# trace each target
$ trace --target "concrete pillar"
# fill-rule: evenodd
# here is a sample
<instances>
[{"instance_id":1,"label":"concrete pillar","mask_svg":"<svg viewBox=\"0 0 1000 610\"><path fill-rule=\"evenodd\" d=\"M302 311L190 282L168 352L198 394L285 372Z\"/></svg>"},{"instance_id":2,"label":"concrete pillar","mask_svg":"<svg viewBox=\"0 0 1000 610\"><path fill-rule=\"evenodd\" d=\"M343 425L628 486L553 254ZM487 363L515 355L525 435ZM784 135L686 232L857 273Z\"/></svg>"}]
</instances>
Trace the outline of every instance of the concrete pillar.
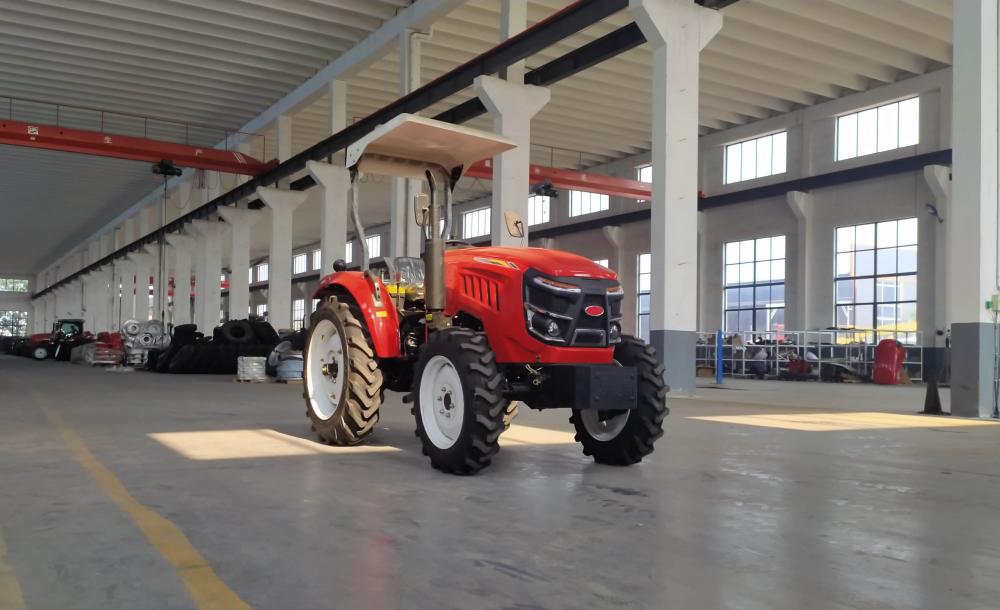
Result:
<instances>
[{"instance_id":1,"label":"concrete pillar","mask_svg":"<svg viewBox=\"0 0 1000 610\"><path fill-rule=\"evenodd\" d=\"M201 332L208 334L219 324L221 304L221 285L220 281L222 242L227 226L222 222L196 220L191 223L193 231L198 235L195 256L195 273L196 277L195 296L195 322Z\"/></svg>"},{"instance_id":2,"label":"concrete pillar","mask_svg":"<svg viewBox=\"0 0 1000 610\"><path fill-rule=\"evenodd\" d=\"M617 272L621 277L624 264L626 241L623 228L619 226L605 226L603 229L604 236L613 249L613 254L609 261L609 268ZM551 250L554 246L541 246Z\"/></svg>"},{"instance_id":3,"label":"concrete pillar","mask_svg":"<svg viewBox=\"0 0 1000 610\"><path fill-rule=\"evenodd\" d=\"M39 332L46 332L51 329L51 327L56 318L56 312L57 296L55 291L46 294L44 298L44 322L42 327Z\"/></svg>"},{"instance_id":4,"label":"concrete pillar","mask_svg":"<svg viewBox=\"0 0 1000 610\"><path fill-rule=\"evenodd\" d=\"M348 212L348 192L350 184L350 175L347 169L340 166L311 161L307 163L308 172L321 187L320 222L321 276L331 273L333 268L333 261L344 258L347 240Z\"/></svg>"},{"instance_id":5,"label":"concrete pillar","mask_svg":"<svg viewBox=\"0 0 1000 610\"><path fill-rule=\"evenodd\" d=\"M523 31L527 24L527 0L502 0L500 26L501 42ZM505 68L500 75L510 83L522 84L525 70L525 61L521 60Z\"/></svg>"},{"instance_id":6,"label":"concrete pillar","mask_svg":"<svg viewBox=\"0 0 1000 610\"><path fill-rule=\"evenodd\" d=\"M630 9L653 53L652 98L652 133L651 270L651 342L666 365L666 381L676 393L692 393L695 387L695 354L697 322L698 247L697 185L698 167L699 61L700 51L722 28L722 14L685 0L630 0Z\"/></svg>"},{"instance_id":7,"label":"concrete pillar","mask_svg":"<svg viewBox=\"0 0 1000 610\"><path fill-rule=\"evenodd\" d=\"M127 258L133 266L134 274L134 319L141 321L149 320L151 311L149 296L151 275L155 266L155 258L146 251L130 253Z\"/></svg>"},{"instance_id":8,"label":"concrete pillar","mask_svg":"<svg viewBox=\"0 0 1000 610\"><path fill-rule=\"evenodd\" d=\"M327 110L328 130L331 135L343 130L347 125L347 85L346 81L332 80L327 85Z\"/></svg>"},{"instance_id":9,"label":"concrete pillar","mask_svg":"<svg viewBox=\"0 0 1000 610\"><path fill-rule=\"evenodd\" d=\"M275 122L277 135L277 154L279 162L284 162L292 156L292 116L283 114L277 117Z\"/></svg>"},{"instance_id":10,"label":"concrete pillar","mask_svg":"<svg viewBox=\"0 0 1000 610\"><path fill-rule=\"evenodd\" d=\"M137 318L136 304L136 265L128 258L118 261L117 265L121 270L121 286L122 297L120 309L120 322L123 323L128 320L132 320Z\"/></svg>"},{"instance_id":11,"label":"concrete pillar","mask_svg":"<svg viewBox=\"0 0 1000 610\"><path fill-rule=\"evenodd\" d=\"M222 178L220 172L205 170L201 170L200 175L200 197L203 204L210 202L222 194Z\"/></svg>"},{"instance_id":12,"label":"concrete pillar","mask_svg":"<svg viewBox=\"0 0 1000 610\"><path fill-rule=\"evenodd\" d=\"M943 219L950 218L952 209L951 198L951 167L939 165L924 166L924 178L933 196L932 203L937 211L937 217L929 213L918 215L921 225L931 224L933 233L935 262L934 275L934 330L945 329L948 324L948 300L946 296L946 290L948 270L948 228ZM945 348L945 335L939 336L929 328L923 328L925 346L933 341L936 348ZM925 231L921 229L921 235L926 235ZM918 297L918 308L921 303Z\"/></svg>"},{"instance_id":13,"label":"concrete pillar","mask_svg":"<svg viewBox=\"0 0 1000 610\"><path fill-rule=\"evenodd\" d=\"M263 214L257 210L251 210L225 206L220 206L217 211L230 227L231 245L229 266L232 271L229 278L228 305L228 315L230 320L243 319L247 318L250 300L248 270L250 266L250 245L251 229Z\"/></svg>"},{"instance_id":14,"label":"concrete pillar","mask_svg":"<svg viewBox=\"0 0 1000 610\"><path fill-rule=\"evenodd\" d=\"M811 194L799 191L791 191L786 194L786 200L797 221L795 261L796 265L794 298L790 298L786 289L786 327L790 329L810 330L817 326L816 321L810 319L815 291L813 284L818 278L811 270L809 263L812 259L810 249L814 241L814 199ZM795 303L794 311L787 306L789 302Z\"/></svg>"},{"instance_id":15,"label":"concrete pillar","mask_svg":"<svg viewBox=\"0 0 1000 610\"><path fill-rule=\"evenodd\" d=\"M29 334L45 332L45 324L46 320L45 309L45 301L46 297L34 300L32 303L31 322L29 326Z\"/></svg>"},{"instance_id":16,"label":"concrete pillar","mask_svg":"<svg viewBox=\"0 0 1000 610\"><path fill-rule=\"evenodd\" d=\"M993 315L983 306L1000 288L997 264L998 144L996 135L998 126L998 6L996 2L955 2L953 14L954 41L952 123L953 174L952 193L953 203L948 225L949 268L947 295L952 334L952 368L951 401L952 413L959 416L988 417L993 411Z\"/></svg>"},{"instance_id":17,"label":"concrete pillar","mask_svg":"<svg viewBox=\"0 0 1000 610\"><path fill-rule=\"evenodd\" d=\"M189 235L176 233L167 235L166 240L170 246L168 270L174 279L174 294L169 321L174 325L188 324L192 323L191 294L192 256L196 249L196 239Z\"/></svg>"},{"instance_id":18,"label":"concrete pillar","mask_svg":"<svg viewBox=\"0 0 1000 610\"><path fill-rule=\"evenodd\" d=\"M517 147L493 158L491 229L491 243L495 246L519 246L526 242L528 235L528 202L530 187L529 165L530 161L530 120L550 100L550 91L546 88L507 82L491 76L478 76L474 82L474 89L493 119L494 131L516 143ZM504 215L506 211L516 212L523 220L524 239L512 237L507 233Z\"/></svg>"},{"instance_id":19,"label":"concrete pillar","mask_svg":"<svg viewBox=\"0 0 1000 610\"><path fill-rule=\"evenodd\" d=\"M422 180L416 180L394 177L391 182L390 224L388 256L419 256L423 241L420 229L413 220L412 200L414 196L422 191L423 184ZM400 55L399 92L401 96L408 94L421 86L421 58L420 41L427 36L412 30L405 30L400 36Z\"/></svg>"},{"instance_id":20,"label":"concrete pillar","mask_svg":"<svg viewBox=\"0 0 1000 610\"><path fill-rule=\"evenodd\" d=\"M110 266L104 266L93 273L96 280L96 291L91 305L95 308L94 315L94 325L95 331L109 331L114 330L111 317L111 310L112 302L109 296L112 291L112 285L113 279Z\"/></svg>"},{"instance_id":21,"label":"concrete pillar","mask_svg":"<svg viewBox=\"0 0 1000 610\"><path fill-rule=\"evenodd\" d=\"M305 201L307 194L299 191L286 191L268 187L257 187L257 194L271 210L271 235L269 259L268 300L268 320L275 329L288 329L292 328L291 295L292 263L292 234L294 210Z\"/></svg>"}]
</instances>

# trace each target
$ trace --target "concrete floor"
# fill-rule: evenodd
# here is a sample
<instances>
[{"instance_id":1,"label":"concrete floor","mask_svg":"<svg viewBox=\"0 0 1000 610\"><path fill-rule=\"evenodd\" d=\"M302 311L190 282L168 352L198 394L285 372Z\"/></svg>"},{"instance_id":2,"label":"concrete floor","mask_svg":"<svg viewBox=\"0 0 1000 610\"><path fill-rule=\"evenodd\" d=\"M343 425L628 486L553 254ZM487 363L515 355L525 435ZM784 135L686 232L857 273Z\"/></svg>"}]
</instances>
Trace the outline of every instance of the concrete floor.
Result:
<instances>
[{"instance_id":1,"label":"concrete floor","mask_svg":"<svg viewBox=\"0 0 1000 610\"><path fill-rule=\"evenodd\" d=\"M474 478L458 478L434 472L419 451L409 411L391 396L371 447L333 451L311 441L298 386L234 384L228 378L109 372L67 364L0 357L0 609L219 608L251 606L260 609L308 608L549 609L615 608L690 609L997 608L1000 586L1000 424L909 415L923 402L919 389L797 383L755 385L745 382L672 402L667 434L644 464L623 469L595 466L572 444L565 412L524 413L492 467Z\"/></svg>"}]
</instances>

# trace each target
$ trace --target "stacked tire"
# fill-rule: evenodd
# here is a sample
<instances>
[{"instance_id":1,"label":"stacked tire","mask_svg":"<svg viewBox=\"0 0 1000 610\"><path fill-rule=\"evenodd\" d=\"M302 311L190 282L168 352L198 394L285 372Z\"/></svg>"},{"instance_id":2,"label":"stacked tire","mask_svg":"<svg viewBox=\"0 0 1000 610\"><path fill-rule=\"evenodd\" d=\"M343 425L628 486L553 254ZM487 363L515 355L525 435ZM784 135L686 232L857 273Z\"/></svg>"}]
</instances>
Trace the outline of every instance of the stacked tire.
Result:
<instances>
[{"instance_id":1,"label":"stacked tire","mask_svg":"<svg viewBox=\"0 0 1000 610\"><path fill-rule=\"evenodd\" d=\"M236 374L238 358L242 356L255 356L266 357L280 340L273 328L266 322L243 320L233 320L213 329L212 337L208 338L198 331L195 325L179 325L174 330L169 348L158 356L156 370L167 373L180 374Z\"/></svg>"}]
</instances>

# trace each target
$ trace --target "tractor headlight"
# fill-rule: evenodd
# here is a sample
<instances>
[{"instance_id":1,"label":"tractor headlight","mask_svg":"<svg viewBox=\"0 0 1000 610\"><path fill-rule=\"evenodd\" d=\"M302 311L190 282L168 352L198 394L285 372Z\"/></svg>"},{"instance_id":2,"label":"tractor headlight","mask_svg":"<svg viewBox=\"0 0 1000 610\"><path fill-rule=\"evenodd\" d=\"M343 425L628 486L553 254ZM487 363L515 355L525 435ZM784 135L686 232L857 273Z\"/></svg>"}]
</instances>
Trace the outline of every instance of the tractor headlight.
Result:
<instances>
[{"instance_id":1,"label":"tractor headlight","mask_svg":"<svg viewBox=\"0 0 1000 610\"><path fill-rule=\"evenodd\" d=\"M620 342L621 338L621 330L619 322L611 322L609 329L609 343L616 343Z\"/></svg>"},{"instance_id":2,"label":"tractor headlight","mask_svg":"<svg viewBox=\"0 0 1000 610\"><path fill-rule=\"evenodd\" d=\"M557 337L560 333L560 329L558 325L555 321L549 320L547 324L546 333L551 337Z\"/></svg>"}]
</instances>

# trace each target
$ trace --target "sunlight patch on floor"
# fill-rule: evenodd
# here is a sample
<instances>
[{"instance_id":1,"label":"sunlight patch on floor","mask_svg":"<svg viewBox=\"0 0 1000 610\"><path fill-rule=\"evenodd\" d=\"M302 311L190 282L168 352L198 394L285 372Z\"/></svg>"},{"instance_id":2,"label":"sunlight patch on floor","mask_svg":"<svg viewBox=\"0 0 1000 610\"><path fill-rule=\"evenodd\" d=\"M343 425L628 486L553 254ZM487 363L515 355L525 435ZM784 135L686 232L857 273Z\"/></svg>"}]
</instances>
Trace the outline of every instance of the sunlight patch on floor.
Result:
<instances>
[{"instance_id":1,"label":"sunlight patch on floor","mask_svg":"<svg viewBox=\"0 0 1000 610\"><path fill-rule=\"evenodd\" d=\"M500 445L539 445L568 444L575 443L574 433L570 432L512 424L510 428L500 436Z\"/></svg>"},{"instance_id":2,"label":"sunlight patch on floor","mask_svg":"<svg viewBox=\"0 0 1000 610\"><path fill-rule=\"evenodd\" d=\"M873 412L836 412L832 413L777 413L742 415L693 416L688 419L801 431L840 431L886 429L943 428L981 426L995 426L997 422L973 419L923 416L910 414Z\"/></svg>"},{"instance_id":3,"label":"sunlight patch on floor","mask_svg":"<svg viewBox=\"0 0 1000 610\"><path fill-rule=\"evenodd\" d=\"M401 451L396 447L381 445L363 445L351 447L337 447L267 429L238 429L228 430L152 433L150 437L186 458L194 460L219 460L298 456L322 454L356 454Z\"/></svg>"}]
</instances>

